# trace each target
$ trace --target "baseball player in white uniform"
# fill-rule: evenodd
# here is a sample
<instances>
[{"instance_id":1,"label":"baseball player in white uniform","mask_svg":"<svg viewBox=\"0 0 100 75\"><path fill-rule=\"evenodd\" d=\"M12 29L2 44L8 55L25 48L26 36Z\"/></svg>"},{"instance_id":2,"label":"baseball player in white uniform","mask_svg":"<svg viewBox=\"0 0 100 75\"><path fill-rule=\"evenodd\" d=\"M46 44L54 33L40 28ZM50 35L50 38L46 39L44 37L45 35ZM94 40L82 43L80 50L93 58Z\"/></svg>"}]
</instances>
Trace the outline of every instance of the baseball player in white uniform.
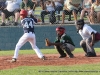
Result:
<instances>
[{"instance_id":1,"label":"baseball player in white uniform","mask_svg":"<svg viewBox=\"0 0 100 75\"><path fill-rule=\"evenodd\" d=\"M24 32L23 36L21 37L16 45L14 55L11 62L16 62L16 61L18 57L18 53L21 47L27 42L29 42L31 45L33 49L36 53L39 58L45 60L45 56L41 53L40 49L36 46L36 41L34 31L34 25L37 20L30 17L27 17L27 11L25 10L21 10L20 13L21 24L22 24Z\"/></svg>"},{"instance_id":2,"label":"baseball player in white uniform","mask_svg":"<svg viewBox=\"0 0 100 75\"><path fill-rule=\"evenodd\" d=\"M88 57L95 57L96 55L95 51L93 45L94 47L94 44L100 40L100 33L99 33L95 30L90 27L89 25L85 24L83 19L79 19L77 22L76 27L77 29L79 34L80 34L83 39L84 40L81 40L80 44L85 52L86 53L85 56Z\"/></svg>"}]
</instances>

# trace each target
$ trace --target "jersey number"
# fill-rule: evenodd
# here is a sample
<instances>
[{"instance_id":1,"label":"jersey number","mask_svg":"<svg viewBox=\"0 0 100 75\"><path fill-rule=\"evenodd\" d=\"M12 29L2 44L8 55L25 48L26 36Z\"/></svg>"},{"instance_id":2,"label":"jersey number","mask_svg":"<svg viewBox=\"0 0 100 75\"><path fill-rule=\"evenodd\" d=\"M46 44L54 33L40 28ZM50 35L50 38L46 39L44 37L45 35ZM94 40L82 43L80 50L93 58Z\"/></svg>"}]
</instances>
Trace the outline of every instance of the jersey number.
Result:
<instances>
[{"instance_id":1,"label":"jersey number","mask_svg":"<svg viewBox=\"0 0 100 75\"><path fill-rule=\"evenodd\" d=\"M25 22L24 27L29 28L29 25L32 29L33 28L33 24L31 20L30 22Z\"/></svg>"}]
</instances>

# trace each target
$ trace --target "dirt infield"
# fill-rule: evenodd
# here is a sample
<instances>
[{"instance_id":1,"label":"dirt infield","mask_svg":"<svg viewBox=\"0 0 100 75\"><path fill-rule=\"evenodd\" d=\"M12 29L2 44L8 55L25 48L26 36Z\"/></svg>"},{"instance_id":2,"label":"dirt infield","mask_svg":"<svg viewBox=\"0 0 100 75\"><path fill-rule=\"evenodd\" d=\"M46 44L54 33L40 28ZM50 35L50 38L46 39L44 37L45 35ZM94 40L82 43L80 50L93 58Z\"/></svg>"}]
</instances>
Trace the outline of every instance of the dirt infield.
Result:
<instances>
[{"instance_id":1,"label":"dirt infield","mask_svg":"<svg viewBox=\"0 0 100 75\"><path fill-rule=\"evenodd\" d=\"M56 66L63 65L68 65L83 64L87 64L100 63L100 53L96 55L98 56L96 57L85 57L84 54L77 54L73 55L76 57L72 58L67 58L69 57L62 58L58 58L59 56L59 54L45 54L46 58L46 60L42 60L37 57L37 55L19 55L19 57L17 61L18 62L12 63L10 61L12 57L13 56L0 56L0 70L9 69L21 66L41 66L52 65Z\"/></svg>"}]
</instances>

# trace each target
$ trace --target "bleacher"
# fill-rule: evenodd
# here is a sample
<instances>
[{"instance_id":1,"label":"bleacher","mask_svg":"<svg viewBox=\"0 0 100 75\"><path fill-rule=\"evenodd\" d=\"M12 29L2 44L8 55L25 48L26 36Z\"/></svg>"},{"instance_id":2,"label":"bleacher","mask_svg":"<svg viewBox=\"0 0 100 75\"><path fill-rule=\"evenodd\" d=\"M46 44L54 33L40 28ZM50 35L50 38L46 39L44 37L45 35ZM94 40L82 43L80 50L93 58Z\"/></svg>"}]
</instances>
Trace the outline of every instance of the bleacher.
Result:
<instances>
[{"instance_id":1,"label":"bleacher","mask_svg":"<svg viewBox=\"0 0 100 75\"><path fill-rule=\"evenodd\" d=\"M68 24L66 25L70 25L73 24L71 25L75 24L74 19L72 14L71 17L71 21L68 20L69 16L70 15L66 15L65 20L65 24L63 25ZM42 11L41 7L37 6L34 12L34 14L37 18L41 19L40 15L41 9ZM8 25L13 26L13 17L11 16L10 18L6 20L7 26L10 26ZM49 19L47 14L45 17L45 21L48 26L49 24ZM57 16L59 15L60 16L62 15L62 11L61 10L60 14L55 14L57 20ZM62 17L60 17L60 19L59 23L60 25L62 21ZM85 18L85 22L89 23L86 17ZM42 23L40 22L38 23L36 24L39 25ZM80 16L80 14L78 14L78 19ZM1 22L1 17L0 19L0 24ZM19 22L20 24L20 20L19 18Z\"/></svg>"},{"instance_id":2,"label":"bleacher","mask_svg":"<svg viewBox=\"0 0 100 75\"><path fill-rule=\"evenodd\" d=\"M72 14L71 17L71 21L67 20L69 19L69 15L64 15L66 16L65 18L65 22L64 26L66 24L71 25L75 24L74 19ZM34 14L34 15L40 19L41 19L40 14L41 10L42 11L41 7L36 7ZM56 14L55 12L56 20L58 15L60 16L60 18L59 24L61 24L62 20L62 19L61 15L62 17L62 12L61 10L60 14ZM46 24L49 24L48 14L47 16L46 14L45 19ZM87 17L84 18L86 23L89 23L89 20L88 22ZM78 20L80 17L80 13L78 13Z\"/></svg>"}]
</instances>

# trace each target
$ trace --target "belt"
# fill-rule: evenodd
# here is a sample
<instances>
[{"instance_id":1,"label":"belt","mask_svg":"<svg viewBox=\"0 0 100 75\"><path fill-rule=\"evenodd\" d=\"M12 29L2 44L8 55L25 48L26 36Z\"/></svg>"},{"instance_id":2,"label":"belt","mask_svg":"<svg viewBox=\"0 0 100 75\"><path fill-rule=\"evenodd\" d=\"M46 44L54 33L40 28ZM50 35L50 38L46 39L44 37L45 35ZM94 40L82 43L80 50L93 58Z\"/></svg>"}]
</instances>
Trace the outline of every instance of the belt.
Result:
<instances>
[{"instance_id":1,"label":"belt","mask_svg":"<svg viewBox=\"0 0 100 75\"><path fill-rule=\"evenodd\" d=\"M33 32L30 31L30 32L24 32L25 33L30 33L31 32L32 34Z\"/></svg>"}]
</instances>

